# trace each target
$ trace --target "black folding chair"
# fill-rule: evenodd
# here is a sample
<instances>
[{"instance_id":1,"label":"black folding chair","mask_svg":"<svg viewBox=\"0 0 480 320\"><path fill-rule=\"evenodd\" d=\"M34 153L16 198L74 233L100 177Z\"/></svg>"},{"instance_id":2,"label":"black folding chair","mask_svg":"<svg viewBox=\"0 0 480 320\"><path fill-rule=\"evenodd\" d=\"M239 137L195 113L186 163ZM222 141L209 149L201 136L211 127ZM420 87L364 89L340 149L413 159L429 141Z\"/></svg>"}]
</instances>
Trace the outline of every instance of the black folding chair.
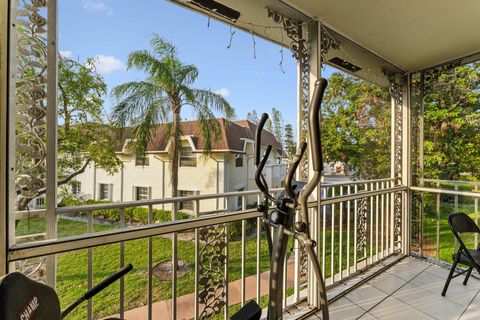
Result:
<instances>
[{"instance_id":1,"label":"black folding chair","mask_svg":"<svg viewBox=\"0 0 480 320\"><path fill-rule=\"evenodd\" d=\"M463 284L466 285L474 267L480 275L480 246L477 245L477 249L468 249L465 245L460 235L464 233L476 233L480 234L480 229L470 217L464 213L459 212L449 215L448 220L449 226L458 242L459 246L457 252L452 255L453 263L448 277L442 292L442 296L445 296L447 290L451 280L452 279L465 273L466 275ZM468 267L469 268L453 276L456 269L458 263Z\"/></svg>"}]
</instances>

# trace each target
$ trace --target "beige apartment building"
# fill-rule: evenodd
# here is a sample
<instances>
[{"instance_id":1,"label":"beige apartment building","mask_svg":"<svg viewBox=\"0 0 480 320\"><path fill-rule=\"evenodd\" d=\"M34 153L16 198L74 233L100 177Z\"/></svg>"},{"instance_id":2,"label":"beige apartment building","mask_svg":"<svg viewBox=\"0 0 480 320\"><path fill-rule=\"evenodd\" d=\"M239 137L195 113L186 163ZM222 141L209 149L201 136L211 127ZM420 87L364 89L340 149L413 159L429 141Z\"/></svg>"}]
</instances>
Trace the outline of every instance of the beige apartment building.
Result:
<instances>
[{"instance_id":1,"label":"beige apartment building","mask_svg":"<svg viewBox=\"0 0 480 320\"><path fill-rule=\"evenodd\" d=\"M179 196L230 192L257 189L254 180L255 171L254 162L254 140L256 125L246 120L229 122L224 119L218 119L222 133L213 145L210 155L204 155L204 142L200 134L199 124L195 121L182 122L182 140L179 161ZM129 140L125 139L118 144L124 146L117 151L117 155L123 164L123 168L115 175L111 175L92 164L80 175L76 177L76 183L73 184L72 193L80 196L84 199L106 200L116 202L166 198L171 197L171 161L168 154L168 140L165 135L166 125L158 125L144 157L137 156L127 148ZM282 147L271 132L264 130L262 137L262 150L270 144L273 148L264 172L270 187L280 187L285 171L285 165L282 160ZM200 207L201 213L225 210L236 210L242 206L242 197L230 197L224 201L214 200L202 200ZM193 210L193 202L180 203L178 207L184 211ZM248 197L247 203L252 204L256 201L256 196ZM159 208L171 209L169 207L158 205Z\"/></svg>"}]
</instances>

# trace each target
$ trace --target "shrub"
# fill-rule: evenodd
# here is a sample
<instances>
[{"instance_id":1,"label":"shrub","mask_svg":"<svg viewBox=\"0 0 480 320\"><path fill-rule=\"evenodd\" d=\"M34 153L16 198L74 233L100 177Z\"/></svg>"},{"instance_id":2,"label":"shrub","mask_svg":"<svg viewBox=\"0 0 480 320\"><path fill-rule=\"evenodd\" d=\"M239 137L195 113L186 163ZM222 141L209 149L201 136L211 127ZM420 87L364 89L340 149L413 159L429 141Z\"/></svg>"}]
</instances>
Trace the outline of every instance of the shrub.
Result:
<instances>
[{"instance_id":1,"label":"shrub","mask_svg":"<svg viewBox=\"0 0 480 320\"><path fill-rule=\"evenodd\" d=\"M125 220L130 223L140 223L144 224L148 223L148 208L142 207L131 207L125 209ZM115 208L113 209L97 210L93 211L94 217L116 222L120 221L120 209ZM70 197L66 197L60 202L59 206L63 207L66 206L81 206L95 204L112 203L108 201L89 200L81 202L74 198ZM153 214L152 219L154 223L159 223L171 221L171 211L158 209L153 209ZM190 216L184 212L177 212L177 220L187 219ZM86 212L80 212L80 215L84 215Z\"/></svg>"}]
</instances>

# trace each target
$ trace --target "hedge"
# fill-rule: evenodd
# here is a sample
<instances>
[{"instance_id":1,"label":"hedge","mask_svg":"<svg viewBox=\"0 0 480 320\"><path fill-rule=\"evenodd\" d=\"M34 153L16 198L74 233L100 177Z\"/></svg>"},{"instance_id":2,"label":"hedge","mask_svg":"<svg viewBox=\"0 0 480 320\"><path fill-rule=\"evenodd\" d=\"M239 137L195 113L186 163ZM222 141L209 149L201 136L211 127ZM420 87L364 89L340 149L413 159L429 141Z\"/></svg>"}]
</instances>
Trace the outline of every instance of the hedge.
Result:
<instances>
[{"instance_id":1,"label":"hedge","mask_svg":"<svg viewBox=\"0 0 480 320\"><path fill-rule=\"evenodd\" d=\"M142 207L131 207L125 209L125 220L130 223L137 223L148 224L148 208ZM94 217L116 222L120 221L120 209L114 208L116 209L95 210L93 213ZM59 206L63 207L66 206L78 206L110 203L112 202L106 201L89 200L81 202L73 198L65 198L60 202ZM171 221L171 211L158 209L153 209L152 222L157 223ZM180 220L190 217L187 213L179 211L177 214L177 219ZM83 211L79 214L85 214Z\"/></svg>"}]
</instances>

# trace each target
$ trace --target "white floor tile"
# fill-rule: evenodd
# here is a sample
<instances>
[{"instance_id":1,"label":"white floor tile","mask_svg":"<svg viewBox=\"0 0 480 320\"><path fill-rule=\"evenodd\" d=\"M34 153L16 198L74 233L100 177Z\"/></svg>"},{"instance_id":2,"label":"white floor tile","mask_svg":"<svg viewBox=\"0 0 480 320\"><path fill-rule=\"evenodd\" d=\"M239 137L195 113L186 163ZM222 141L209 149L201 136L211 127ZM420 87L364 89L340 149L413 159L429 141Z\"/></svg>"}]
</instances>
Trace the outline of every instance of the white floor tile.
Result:
<instances>
[{"instance_id":1,"label":"white floor tile","mask_svg":"<svg viewBox=\"0 0 480 320\"><path fill-rule=\"evenodd\" d=\"M366 310L369 310L388 296L388 294L367 283L354 290L346 295L345 297L357 305Z\"/></svg>"},{"instance_id":2,"label":"white floor tile","mask_svg":"<svg viewBox=\"0 0 480 320\"><path fill-rule=\"evenodd\" d=\"M368 283L381 290L387 293L388 294L390 294L397 290L401 287L407 283L408 282L391 274L387 273L382 273L369 281Z\"/></svg>"},{"instance_id":3,"label":"white floor tile","mask_svg":"<svg viewBox=\"0 0 480 320\"><path fill-rule=\"evenodd\" d=\"M471 285L464 286L462 282L463 282L463 278L454 278L451 282L447 291L446 296L447 299L465 306L469 304L470 302L475 296L479 290L476 286L469 286ZM439 298L443 298L441 295L446 279L441 277L434 273L425 271L420 274L408 283L423 289L429 290L434 296L438 296ZM477 280L471 279L472 283Z\"/></svg>"},{"instance_id":4,"label":"white floor tile","mask_svg":"<svg viewBox=\"0 0 480 320\"><path fill-rule=\"evenodd\" d=\"M409 281L430 266L430 264L426 262L413 258L406 258L387 270L386 273L388 273L407 281Z\"/></svg>"},{"instance_id":5,"label":"white floor tile","mask_svg":"<svg viewBox=\"0 0 480 320\"><path fill-rule=\"evenodd\" d=\"M350 320L357 319L365 313L366 311L353 303L349 300L345 298L341 298L329 306L330 320Z\"/></svg>"},{"instance_id":6,"label":"white floor tile","mask_svg":"<svg viewBox=\"0 0 480 320\"><path fill-rule=\"evenodd\" d=\"M437 319L458 319L466 308L467 307L444 298L438 293L432 293L425 288L421 288L409 283L393 294L394 297L423 312Z\"/></svg>"},{"instance_id":7,"label":"white floor tile","mask_svg":"<svg viewBox=\"0 0 480 320\"><path fill-rule=\"evenodd\" d=\"M407 319L414 320L428 320L435 319L417 310L405 303L393 297L389 297L377 306L368 312L376 318L382 320L403 320Z\"/></svg>"},{"instance_id":8,"label":"white floor tile","mask_svg":"<svg viewBox=\"0 0 480 320\"><path fill-rule=\"evenodd\" d=\"M361 320L377 320L377 318L375 318L372 314L368 313L365 314L358 319Z\"/></svg>"}]
</instances>

